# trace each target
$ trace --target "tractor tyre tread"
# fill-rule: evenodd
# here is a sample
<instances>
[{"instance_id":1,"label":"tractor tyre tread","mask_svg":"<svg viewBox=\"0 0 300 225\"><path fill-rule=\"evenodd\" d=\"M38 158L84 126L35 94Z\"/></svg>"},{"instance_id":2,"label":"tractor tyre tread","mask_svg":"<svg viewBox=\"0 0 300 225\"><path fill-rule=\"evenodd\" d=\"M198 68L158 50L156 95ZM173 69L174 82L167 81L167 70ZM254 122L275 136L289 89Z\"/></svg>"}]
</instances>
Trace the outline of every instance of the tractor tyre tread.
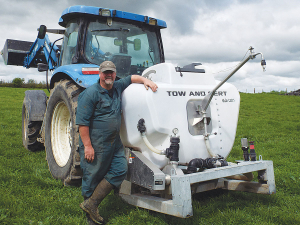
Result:
<instances>
[{"instance_id":1,"label":"tractor tyre tread","mask_svg":"<svg viewBox=\"0 0 300 225\"><path fill-rule=\"evenodd\" d=\"M28 150L32 152L41 151L39 150L44 150L44 146L43 143L38 142L37 140L39 136L40 130L42 125L42 121L33 121L29 122L26 108L25 104L23 104L22 115L22 136L23 146Z\"/></svg>"}]
</instances>

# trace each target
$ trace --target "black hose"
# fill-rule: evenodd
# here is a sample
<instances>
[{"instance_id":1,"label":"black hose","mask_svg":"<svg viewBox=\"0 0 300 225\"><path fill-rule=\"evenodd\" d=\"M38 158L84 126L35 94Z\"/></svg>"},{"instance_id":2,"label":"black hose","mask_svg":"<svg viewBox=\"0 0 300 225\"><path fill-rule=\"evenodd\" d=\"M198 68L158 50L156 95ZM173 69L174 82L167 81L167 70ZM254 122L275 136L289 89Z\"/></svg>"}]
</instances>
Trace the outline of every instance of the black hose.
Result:
<instances>
[{"instance_id":1,"label":"black hose","mask_svg":"<svg viewBox=\"0 0 300 225\"><path fill-rule=\"evenodd\" d=\"M194 159L193 159L189 162L187 170L187 173L193 173L197 172L198 167L199 168L203 168L204 166L204 161L206 161L200 158L196 158Z\"/></svg>"},{"instance_id":2,"label":"black hose","mask_svg":"<svg viewBox=\"0 0 300 225\"><path fill-rule=\"evenodd\" d=\"M48 62L47 63L49 69L49 63L51 55L51 53L53 49L53 47L57 41L61 40L64 38L60 38L56 40L55 40L52 45L49 53ZM48 82L48 70L46 73L46 84L48 92L50 93Z\"/></svg>"},{"instance_id":3,"label":"black hose","mask_svg":"<svg viewBox=\"0 0 300 225\"><path fill-rule=\"evenodd\" d=\"M209 158L203 159L199 158L195 158L190 161L188 165L187 172L188 174L197 172L198 168L201 169L208 169L217 167L217 163L221 163L218 165L222 167L224 166L228 166L228 164L226 160L223 159L225 158Z\"/></svg>"}]
</instances>

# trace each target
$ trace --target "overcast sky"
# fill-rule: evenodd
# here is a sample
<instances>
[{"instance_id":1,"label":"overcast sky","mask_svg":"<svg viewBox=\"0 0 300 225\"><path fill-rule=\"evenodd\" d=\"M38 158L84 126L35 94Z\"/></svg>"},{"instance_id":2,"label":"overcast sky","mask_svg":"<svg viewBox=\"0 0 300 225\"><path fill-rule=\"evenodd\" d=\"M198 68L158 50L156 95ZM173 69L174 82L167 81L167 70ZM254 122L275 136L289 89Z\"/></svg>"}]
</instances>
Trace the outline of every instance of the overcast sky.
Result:
<instances>
[{"instance_id":1,"label":"overcast sky","mask_svg":"<svg viewBox=\"0 0 300 225\"><path fill-rule=\"evenodd\" d=\"M193 1L171 0L154 0L150 1L138 0L88 0L84 1L76 0L54 0L50 1L38 0L0 0L0 49L2 49L6 39L12 39L30 41L35 41L37 34L37 29L42 23L49 28L60 28L58 21L64 8L74 5L85 5L102 7L121 10L157 18L166 21L168 28L162 31L162 36L166 61L181 66L194 62L200 62L204 65L208 66L210 70L218 80L224 79L231 71L219 72L235 66L244 56L249 47L253 46L255 52L262 52L267 63L266 72L262 71L260 64L260 56L249 62L235 75L228 81L236 86L242 92L253 92L255 87L256 92L267 91L292 91L300 89L300 0L294 0L285 1L279 0L200 0ZM15 66L5 66L1 56L0 63L0 80L10 81L16 77L41 81L45 80L45 73L38 73L36 69L27 69ZM60 35L49 35L51 41L55 41Z\"/></svg>"}]
</instances>

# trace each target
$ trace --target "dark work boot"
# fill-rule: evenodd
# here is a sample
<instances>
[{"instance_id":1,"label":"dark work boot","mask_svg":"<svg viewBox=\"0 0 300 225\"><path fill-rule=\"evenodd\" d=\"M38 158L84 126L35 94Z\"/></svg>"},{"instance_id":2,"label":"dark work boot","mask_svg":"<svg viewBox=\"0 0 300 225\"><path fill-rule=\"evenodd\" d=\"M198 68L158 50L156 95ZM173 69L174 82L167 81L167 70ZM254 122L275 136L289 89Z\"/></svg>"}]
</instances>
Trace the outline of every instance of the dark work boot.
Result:
<instances>
[{"instance_id":1,"label":"dark work boot","mask_svg":"<svg viewBox=\"0 0 300 225\"><path fill-rule=\"evenodd\" d=\"M90 216L87 212L86 214L87 224L90 225L97 225L90 217ZM84 195L84 200L87 200L88 198L89 197L85 197Z\"/></svg>"},{"instance_id":2,"label":"dark work boot","mask_svg":"<svg viewBox=\"0 0 300 225\"><path fill-rule=\"evenodd\" d=\"M113 188L113 184L112 186L106 179L103 179L97 186L93 193L91 197L87 199L83 202L80 205L81 209L88 213L91 219L97 224L104 224L104 220L99 214L98 207L99 205L102 201L110 192Z\"/></svg>"}]
</instances>

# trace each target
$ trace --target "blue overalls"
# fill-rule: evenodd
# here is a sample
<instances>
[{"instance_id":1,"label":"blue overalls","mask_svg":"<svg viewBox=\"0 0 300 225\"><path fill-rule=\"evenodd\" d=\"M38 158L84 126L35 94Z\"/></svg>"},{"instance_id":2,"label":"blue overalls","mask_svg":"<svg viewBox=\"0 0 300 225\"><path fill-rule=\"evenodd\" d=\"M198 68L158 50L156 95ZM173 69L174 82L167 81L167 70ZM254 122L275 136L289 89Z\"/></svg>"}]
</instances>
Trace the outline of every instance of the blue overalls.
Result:
<instances>
[{"instance_id":1,"label":"blue overalls","mask_svg":"<svg viewBox=\"0 0 300 225\"><path fill-rule=\"evenodd\" d=\"M100 86L99 81L81 93L78 98L78 104L76 118L76 124L79 125L89 126L90 137L92 145L95 151L95 156L93 162L89 162L85 159L84 148L81 138L79 140L80 165L83 172L82 185L82 195L89 198L98 184L104 178L115 187L119 187L126 176L127 170L127 161L125 157L124 148L119 135L121 123L121 94L131 83L131 76L127 77L114 82L113 87L113 97L109 96L108 91Z\"/></svg>"}]
</instances>

